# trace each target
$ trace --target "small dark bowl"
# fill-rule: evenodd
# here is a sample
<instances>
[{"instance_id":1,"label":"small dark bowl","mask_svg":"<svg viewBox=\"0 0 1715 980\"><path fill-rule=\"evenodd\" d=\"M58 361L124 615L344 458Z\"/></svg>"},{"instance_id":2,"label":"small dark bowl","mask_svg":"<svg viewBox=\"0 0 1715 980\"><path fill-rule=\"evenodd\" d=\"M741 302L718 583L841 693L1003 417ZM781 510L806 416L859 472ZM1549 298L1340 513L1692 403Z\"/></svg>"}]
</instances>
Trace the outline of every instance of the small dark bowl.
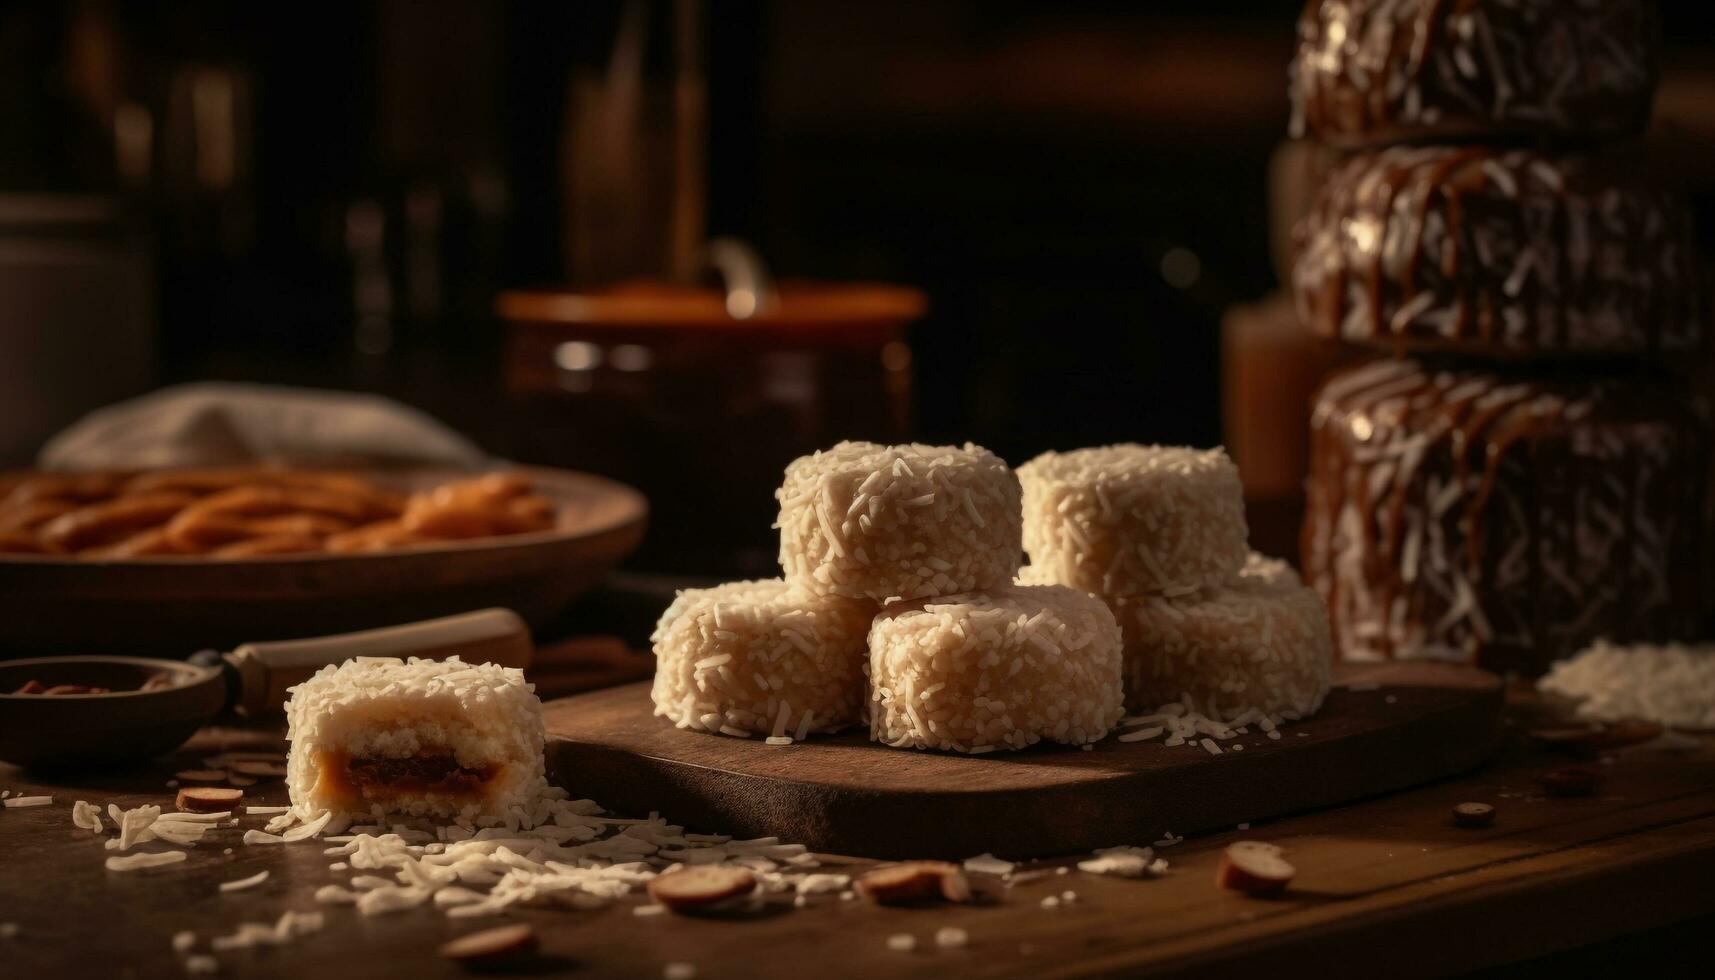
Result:
<instances>
[{"instance_id":1,"label":"small dark bowl","mask_svg":"<svg viewBox=\"0 0 1715 980\"><path fill-rule=\"evenodd\" d=\"M126 657L78 656L0 661L0 711L0 760L38 770L108 766L152 758L175 749L225 707L226 687L220 669L174 661ZM33 679L46 686L74 684L109 688L113 693L68 695L10 694ZM173 687L147 692L138 690L151 676L166 672L176 682Z\"/></svg>"}]
</instances>

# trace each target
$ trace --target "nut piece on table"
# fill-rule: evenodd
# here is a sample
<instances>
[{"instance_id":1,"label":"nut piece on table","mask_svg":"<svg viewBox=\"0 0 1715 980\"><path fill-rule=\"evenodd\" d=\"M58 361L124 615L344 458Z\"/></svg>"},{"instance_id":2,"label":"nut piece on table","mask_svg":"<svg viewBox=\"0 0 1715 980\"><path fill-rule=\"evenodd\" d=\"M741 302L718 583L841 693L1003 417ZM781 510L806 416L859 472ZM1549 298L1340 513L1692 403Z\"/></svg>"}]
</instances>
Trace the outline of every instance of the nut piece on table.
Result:
<instances>
[{"instance_id":1,"label":"nut piece on table","mask_svg":"<svg viewBox=\"0 0 1715 980\"><path fill-rule=\"evenodd\" d=\"M215 813L227 811L243 799L243 790L217 787L186 787L178 791L175 803L176 809L181 811L201 813Z\"/></svg>"},{"instance_id":2,"label":"nut piece on table","mask_svg":"<svg viewBox=\"0 0 1715 980\"><path fill-rule=\"evenodd\" d=\"M1480 802L1463 802L1452 807L1453 822L1459 827L1472 829L1488 827L1494 823L1496 812L1492 805Z\"/></svg>"},{"instance_id":3,"label":"nut piece on table","mask_svg":"<svg viewBox=\"0 0 1715 980\"><path fill-rule=\"evenodd\" d=\"M519 923L484 930L462 936L447 942L440 947L440 953L443 957L465 965L483 967L505 964L533 955L539 947L538 935L529 923Z\"/></svg>"},{"instance_id":4,"label":"nut piece on table","mask_svg":"<svg viewBox=\"0 0 1715 980\"><path fill-rule=\"evenodd\" d=\"M961 868L948 862L930 861L908 861L875 869L861 876L855 884L856 890L868 900L882 905L903 904L937 897L955 903L969 902L972 894L969 882Z\"/></svg>"},{"instance_id":5,"label":"nut piece on table","mask_svg":"<svg viewBox=\"0 0 1715 980\"><path fill-rule=\"evenodd\" d=\"M1295 868L1281 857L1281 849L1275 845L1253 841L1240 841L1226 848L1216 872L1215 880L1218 887L1253 895L1270 894L1284 889L1295 876Z\"/></svg>"},{"instance_id":6,"label":"nut piece on table","mask_svg":"<svg viewBox=\"0 0 1715 980\"><path fill-rule=\"evenodd\" d=\"M1568 767L1544 773L1539 779L1544 790L1549 796L1562 798L1591 796L1601 782L1601 776L1592 770L1575 767Z\"/></svg>"},{"instance_id":7,"label":"nut piece on table","mask_svg":"<svg viewBox=\"0 0 1715 980\"><path fill-rule=\"evenodd\" d=\"M746 869L716 865L704 865L689 867L656 877L648 883L647 889L652 898L674 911L710 910L734 899L751 894L755 889L757 882L753 873Z\"/></svg>"}]
</instances>

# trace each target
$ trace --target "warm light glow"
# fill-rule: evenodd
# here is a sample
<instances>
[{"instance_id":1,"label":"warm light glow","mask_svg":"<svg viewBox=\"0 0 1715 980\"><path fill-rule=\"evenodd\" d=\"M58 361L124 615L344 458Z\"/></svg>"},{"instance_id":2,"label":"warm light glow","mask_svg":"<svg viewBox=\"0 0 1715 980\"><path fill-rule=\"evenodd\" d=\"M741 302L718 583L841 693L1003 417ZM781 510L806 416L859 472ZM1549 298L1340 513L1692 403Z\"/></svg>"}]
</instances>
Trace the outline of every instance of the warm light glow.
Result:
<instances>
[{"instance_id":1,"label":"warm light glow","mask_svg":"<svg viewBox=\"0 0 1715 980\"><path fill-rule=\"evenodd\" d=\"M747 319L755 314L757 307L757 296L752 290L739 288L728 293L725 304L728 315L735 319Z\"/></svg>"},{"instance_id":2,"label":"warm light glow","mask_svg":"<svg viewBox=\"0 0 1715 980\"><path fill-rule=\"evenodd\" d=\"M566 371L577 372L592 370L601 363L602 355L601 348L592 343L580 341L565 341L556 346L554 353L554 360L557 366Z\"/></svg>"}]
</instances>

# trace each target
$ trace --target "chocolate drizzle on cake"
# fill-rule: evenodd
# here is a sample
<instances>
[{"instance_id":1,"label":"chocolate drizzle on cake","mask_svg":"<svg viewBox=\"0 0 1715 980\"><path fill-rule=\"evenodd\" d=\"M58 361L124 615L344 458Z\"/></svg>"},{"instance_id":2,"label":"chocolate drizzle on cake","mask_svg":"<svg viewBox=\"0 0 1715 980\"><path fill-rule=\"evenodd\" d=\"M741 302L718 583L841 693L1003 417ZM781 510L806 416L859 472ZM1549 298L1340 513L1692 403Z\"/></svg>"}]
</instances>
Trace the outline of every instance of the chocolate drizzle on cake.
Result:
<instances>
[{"instance_id":1,"label":"chocolate drizzle on cake","mask_svg":"<svg viewBox=\"0 0 1715 980\"><path fill-rule=\"evenodd\" d=\"M1660 26L1654 0L1311 0L1299 22L1299 47L1292 70L1293 133L1347 146L1395 142L1519 136L1578 141L1609 140L1639 133L1647 124L1655 85Z\"/></svg>"},{"instance_id":2,"label":"chocolate drizzle on cake","mask_svg":"<svg viewBox=\"0 0 1715 980\"><path fill-rule=\"evenodd\" d=\"M1397 147L1354 157L1329 176L1313 209L1299 228L1294 284L1301 319L1320 335L1392 346L1402 351L1450 351L1490 356L1651 354L1700 350L1707 334L1686 208L1677 197L1636 176L1635 161L1609 156L1472 147Z\"/></svg>"},{"instance_id":3,"label":"chocolate drizzle on cake","mask_svg":"<svg viewBox=\"0 0 1715 980\"><path fill-rule=\"evenodd\" d=\"M1438 658L1471 661L1492 669L1537 672L1595 639L1664 640L1692 629L1697 607L1699 512L1709 442L1689 414L1650 379L1591 378L1447 368L1407 359L1375 362L1334 376L1318 395L1312 420L1312 470L1302 548L1307 577L1329 606L1337 649L1345 659Z\"/></svg>"}]
</instances>

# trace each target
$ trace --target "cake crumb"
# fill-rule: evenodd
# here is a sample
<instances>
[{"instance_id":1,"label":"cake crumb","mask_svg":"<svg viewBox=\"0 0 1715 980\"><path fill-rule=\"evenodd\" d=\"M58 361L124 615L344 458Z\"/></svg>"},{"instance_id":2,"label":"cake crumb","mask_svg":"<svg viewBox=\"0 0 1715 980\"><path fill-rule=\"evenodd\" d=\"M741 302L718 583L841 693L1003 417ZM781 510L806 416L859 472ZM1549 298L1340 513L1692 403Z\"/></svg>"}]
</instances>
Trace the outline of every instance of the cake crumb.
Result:
<instances>
[{"instance_id":1,"label":"cake crumb","mask_svg":"<svg viewBox=\"0 0 1715 980\"><path fill-rule=\"evenodd\" d=\"M965 946L968 942L968 932L961 927L943 927L936 932L935 939L937 946L945 948L955 948Z\"/></svg>"}]
</instances>

